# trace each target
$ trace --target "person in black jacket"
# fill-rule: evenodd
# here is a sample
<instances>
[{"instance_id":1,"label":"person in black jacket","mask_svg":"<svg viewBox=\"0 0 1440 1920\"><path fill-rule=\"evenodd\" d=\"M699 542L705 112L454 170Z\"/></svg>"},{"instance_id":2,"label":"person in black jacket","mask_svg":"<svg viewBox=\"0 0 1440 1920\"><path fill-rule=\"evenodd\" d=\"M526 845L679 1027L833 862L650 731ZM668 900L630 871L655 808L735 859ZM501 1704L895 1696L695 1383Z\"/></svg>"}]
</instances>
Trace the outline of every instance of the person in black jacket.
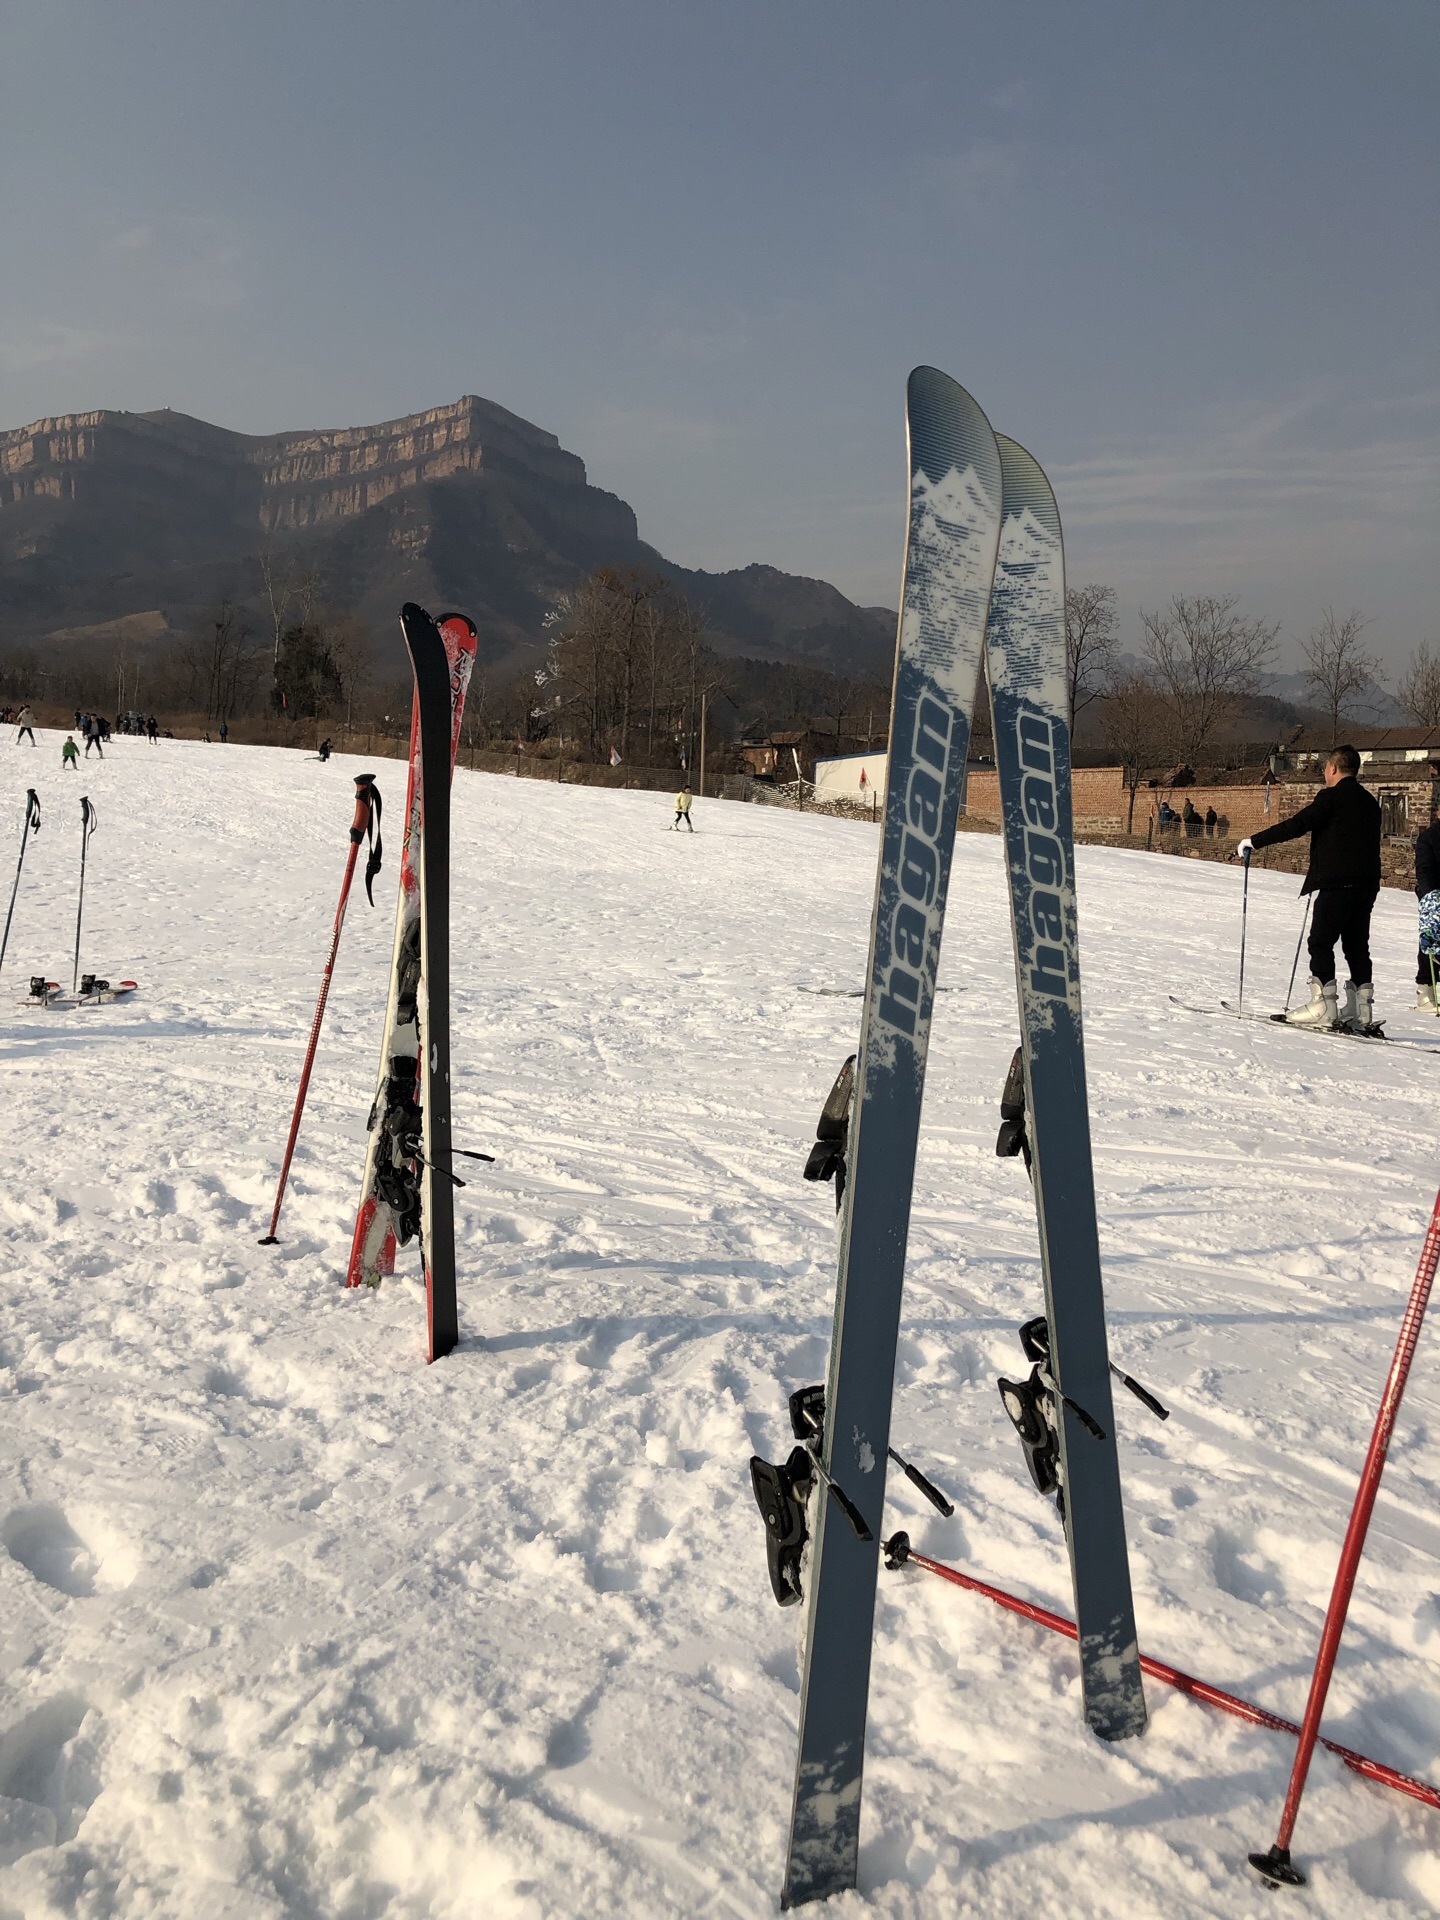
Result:
<instances>
[{"instance_id":1,"label":"person in black jacket","mask_svg":"<svg viewBox=\"0 0 1440 1920\"><path fill-rule=\"evenodd\" d=\"M1415 848L1415 894L1422 901L1426 895L1440 888L1440 806L1435 806L1431 824L1418 835ZM1440 1010L1435 989L1436 976L1440 968L1440 957L1429 955L1422 948L1417 952L1416 1009L1435 1013Z\"/></svg>"},{"instance_id":2,"label":"person in black jacket","mask_svg":"<svg viewBox=\"0 0 1440 1920\"><path fill-rule=\"evenodd\" d=\"M1324 767L1324 787L1313 802L1289 818L1242 841L1237 851L1243 859L1256 849L1311 834L1310 861L1301 895L1316 894L1308 944L1311 998L1309 1004L1288 1017L1293 1023L1321 1027L1344 1026L1361 1033L1374 1026L1369 924L1380 883L1381 808L1378 801L1357 780L1361 759L1352 745L1334 748ZM1334 947L1339 940L1350 972L1343 1010L1338 1003Z\"/></svg>"}]
</instances>

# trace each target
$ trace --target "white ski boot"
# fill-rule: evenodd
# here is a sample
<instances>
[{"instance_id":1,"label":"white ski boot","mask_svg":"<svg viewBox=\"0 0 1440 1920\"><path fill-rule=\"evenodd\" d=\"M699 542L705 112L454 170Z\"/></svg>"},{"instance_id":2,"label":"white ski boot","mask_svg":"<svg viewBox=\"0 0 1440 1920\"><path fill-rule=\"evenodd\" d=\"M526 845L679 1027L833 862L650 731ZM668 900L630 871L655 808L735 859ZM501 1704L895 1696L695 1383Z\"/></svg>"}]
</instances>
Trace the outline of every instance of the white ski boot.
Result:
<instances>
[{"instance_id":1,"label":"white ski boot","mask_svg":"<svg viewBox=\"0 0 1440 1920\"><path fill-rule=\"evenodd\" d=\"M1287 1023L1322 1029L1334 1028L1337 1024L1338 996L1337 984L1333 981L1322 983L1312 975L1309 980L1310 998L1308 1005L1286 1015Z\"/></svg>"},{"instance_id":2,"label":"white ski boot","mask_svg":"<svg viewBox=\"0 0 1440 1920\"><path fill-rule=\"evenodd\" d=\"M1347 981L1345 1005L1339 1016L1339 1024L1354 1033L1365 1034L1374 1032L1373 1005L1373 985L1369 983L1359 987L1352 981Z\"/></svg>"},{"instance_id":3,"label":"white ski boot","mask_svg":"<svg viewBox=\"0 0 1440 1920\"><path fill-rule=\"evenodd\" d=\"M1431 982L1417 982L1416 991L1416 1010L1434 1015L1440 1014L1440 1008L1437 1004L1435 988Z\"/></svg>"}]
</instances>

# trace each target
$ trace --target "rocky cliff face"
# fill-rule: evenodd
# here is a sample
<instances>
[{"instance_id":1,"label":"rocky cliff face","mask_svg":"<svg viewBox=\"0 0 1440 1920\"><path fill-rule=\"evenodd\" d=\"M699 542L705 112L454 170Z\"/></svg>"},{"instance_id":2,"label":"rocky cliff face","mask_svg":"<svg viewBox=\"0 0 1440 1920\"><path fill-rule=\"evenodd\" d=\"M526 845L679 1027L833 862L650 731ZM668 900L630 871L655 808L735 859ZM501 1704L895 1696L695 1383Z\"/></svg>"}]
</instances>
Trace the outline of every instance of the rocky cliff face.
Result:
<instances>
[{"instance_id":1,"label":"rocky cliff face","mask_svg":"<svg viewBox=\"0 0 1440 1920\"><path fill-rule=\"evenodd\" d=\"M476 619L487 656L497 660L537 647L557 599L595 565L655 564L708 603L721 647L869 672L883 666L894 639L890 618L853 606L831 587L758 566L715 577L674 568L641 542L628 504L588 484L583 462L548 432L475 395L372 427L245 436L169 410L145 414L103 411L45 419L0 435L0 641L37 638L159 607L179 626L225 598L255 597L262 552L319 565L332 603L358 609L388 641L402 600L465 608Z\"/></svg>"}]
</instances>

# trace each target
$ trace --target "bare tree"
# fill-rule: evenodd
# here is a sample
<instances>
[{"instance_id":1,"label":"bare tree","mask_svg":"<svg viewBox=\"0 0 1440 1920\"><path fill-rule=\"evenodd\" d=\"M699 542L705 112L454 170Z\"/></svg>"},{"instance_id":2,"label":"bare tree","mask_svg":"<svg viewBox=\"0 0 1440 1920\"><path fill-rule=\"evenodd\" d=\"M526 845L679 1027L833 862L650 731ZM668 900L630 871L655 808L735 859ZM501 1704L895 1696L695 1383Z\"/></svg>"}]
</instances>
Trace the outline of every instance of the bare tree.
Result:
<instances>
[{"instance_id":1,"label":"bare tree","mask_svg":"<svg viewBox=\"0 0 1440 1920\"><path fill-rule=\"evenodd\" d=\"M1238 596L1174 597L1168 610L1142 614L1144 658L1153 684L1168 713L1172 740L1178 759L1193 766L1235 715L1242 701L1260 691L1265 666L1271 656L1279 626L1241 617L1237 612Z\"/></svg>"},{"instance_id":2,"label":"bare tree","mask_svg":"<svg viewBox=\"0 0 1440 1920\"><path fill-rule=\"evenodd\" d=\"M277 561L273 548L268 548L260 555L260 569L274 634L273 659L274 669L278 672L284 632L290 628L310 629L316 602L323 584L323 573L317 565L306 566L302 555L292 553L283 564Z\"/></svg>"},{"instance_id":3,"label":"bare tree","mask_svg":"<svg viewBox=\"0 0 1440 1920\"><path fill-rule=\"evenodd\" d=\"M1101 727L1106 745L1116 752L1123 769L1125 786L1128 792L1127 833L1132 832L1136 791L1141 775L1171 744L1173 723L1167 702L1152 675L1140 668L1115 674L1102 702Z\"/></svg>"},{"instance_id":4,"label":"bare tree","mask_svg":"<svg viewBox=\"0 0 1440 1920\"><path fill-rule=\"evenodd\" d=\"M1072 739L1077 715L1105 691L1118 670L1118 624L1115 589L1104 585L1092 584L1067 590L1065 598L1068 719Z\"/></svg>"},{"instance_id":5,"label":"bare tree","mask_svg":"<svg viewBox=\"0 0 1440 1920\"><path fill-rule=\"evenodd\" d=\"M1302 644L1307 683L1326 715L1332 748L1339 742L1342 720L1353 713L1358 697L1373 689L1382 678L1382 664L1377 656L1364 646L1362 636L1366 622L1358 611L1353 610L1342 619L1328 606L1319 627Z\"/></svg>"},{"instance_id":6,"label":"bare tree","mask_svg":"<svg viewBox=\"0 0 1440 1920\"><path fill-rule=\"evenodd\" d=\"M229 721L238 709L248 703L258 683L261 657L252 642L251 628L242 613L227 600L223 602L208 629L185 636L178 645L177 657L186 696L212 722Z\"/></svg>"},{"instance_id":7,"label":"bare tree","mask_svg":"<svg viewBox=\"0 0 1440 1920\"><path fill-rule=\"evenodd\" d=\"M1440 661L1427 640L1421 643L1412 656L1397 685L1396 697L1401 707L1420 726L1432 729L1440 728Z\"/></svg>"},{"instance_id":8,"label":"bare tree","mask_svg":"<svg viewBox=\"0 0 1440 1920\"><path fill-rule=\"evenodd\" d=\"M545 711L581 744L591 759L604 758L612 746L625 758L643 727L647 752L653 757L657 730L688 741L693 734L698 699L712 661L704 641L705 617L659 574L641 567L622 572L602 566L563 601L545 664L536 677Z\"/></svg>"},{"instance_id":9,"label":"bare tree","mask_svg":"<svg viewBox=\"0 0 1440 1920\"><path fill-rule=\"evenodd\" d=\"M322 626L331 659L339 678L339 700L344 701L347 733L352 727L356 697L370 684L373 675L374 657L368 630L360 616L351 614L327 619Z\"/></svg>"}]
</instances>

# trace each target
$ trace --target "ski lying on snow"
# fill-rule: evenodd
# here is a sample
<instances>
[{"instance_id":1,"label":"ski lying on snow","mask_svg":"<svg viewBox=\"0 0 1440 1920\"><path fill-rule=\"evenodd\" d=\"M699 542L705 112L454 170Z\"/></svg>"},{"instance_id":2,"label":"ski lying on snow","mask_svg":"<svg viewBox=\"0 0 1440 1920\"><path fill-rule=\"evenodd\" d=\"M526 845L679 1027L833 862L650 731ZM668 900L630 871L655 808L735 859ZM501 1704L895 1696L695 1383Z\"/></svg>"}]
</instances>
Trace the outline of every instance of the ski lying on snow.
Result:
<instances>
[{"instance_id":1,"label":"ski lying on snow","mask_svg":"<svg viewBox=\"0 0 1440 1920\"><path fill-rule=\"evenodd\" d=\"M813 1544L797 1767L782 1906L792 1907L855 1887L875 1597L903 1278L927 1048L948 881L999 529L1000 467L990 423L968 393L942 373L922 366L909 379L910 510L890 728L891 752L849 1140L849 1172L841 1219L837 1295L818 1466L848 1498L819 1500Z\"/></svg>"},{"instance_id":2,"label":"ski lying on snow","mask_svg":"<svg viewBox=\"0 0 1440 1920\"><path fill-rule=\"evenodd\" d=\"M1075 1602L1085 1718L1092 1731L1110 1741L1142 1733L1147 1719L1130 1578L1112 1396L1092 1164L1082 1028L1067 691L1064 563L1061 527L1050 484L1036 461L1016 443L998 434L1003 490L1001 532L986 635L986 650L1002 811L1022 1039L1023 1070L1052 1372L1057 1390L1060 1483Z\"/></svg>"},{"instance_id":3,"label":"ski lying on snow","mask_svg":"<svg viewBox=\"0 0 1440 1920\"><path fill-rule=\"evenodd\" d=\"M477 643L473 622L454 614L437 623L418 606L407 605L402 612L402 629L416 675L394 948L376 1095L368 1120L369 1142L346 1285L375 1285L394 1269L395 1250L420 1232L435 1178L429 1152L433 1144L449 1174L448 1033L445 1038L442 1140L427 1136L437 1123L424 1104L428 1062L421 1057L423 999L427 993L438 1006L448 1001L448 917L449 787ZM444 1220L437 1222L439 1238L421 1246L426 1266L432 1360L449 1351L455 1339L453 1289L453 1205L448 1177L441 1209L451 1223L448 1254ZM421 988L426 963L423 891L428 872L432 915L441 916L430 933L444 981L432 972ZM426 867L425 804L435 820Z\"/></svg>"},{"instance_id":4,"label":"ski lying on snow","mask_svg":"<svg viewBox=\"0 0 1440 1920\"><path fill-rule=\"evenodd\" d=\"M1297 1034L1320 1038L1383 1045L1390 1048L1440 1055L1440 1046L1432 1046L1425 1042L1392 1036L1379 1031L1364 1033L1341 1027L1319 1027L1292 1022L1282 1013L1255 1013L1237 1008L1226 1000L1207 1006L1184 1002L1174 995L1168 995L1169 1003L1183 1010L1208 1016L1220 1015L1270 1026L1280 1027Z\"/></svg>"}]
</instances>

